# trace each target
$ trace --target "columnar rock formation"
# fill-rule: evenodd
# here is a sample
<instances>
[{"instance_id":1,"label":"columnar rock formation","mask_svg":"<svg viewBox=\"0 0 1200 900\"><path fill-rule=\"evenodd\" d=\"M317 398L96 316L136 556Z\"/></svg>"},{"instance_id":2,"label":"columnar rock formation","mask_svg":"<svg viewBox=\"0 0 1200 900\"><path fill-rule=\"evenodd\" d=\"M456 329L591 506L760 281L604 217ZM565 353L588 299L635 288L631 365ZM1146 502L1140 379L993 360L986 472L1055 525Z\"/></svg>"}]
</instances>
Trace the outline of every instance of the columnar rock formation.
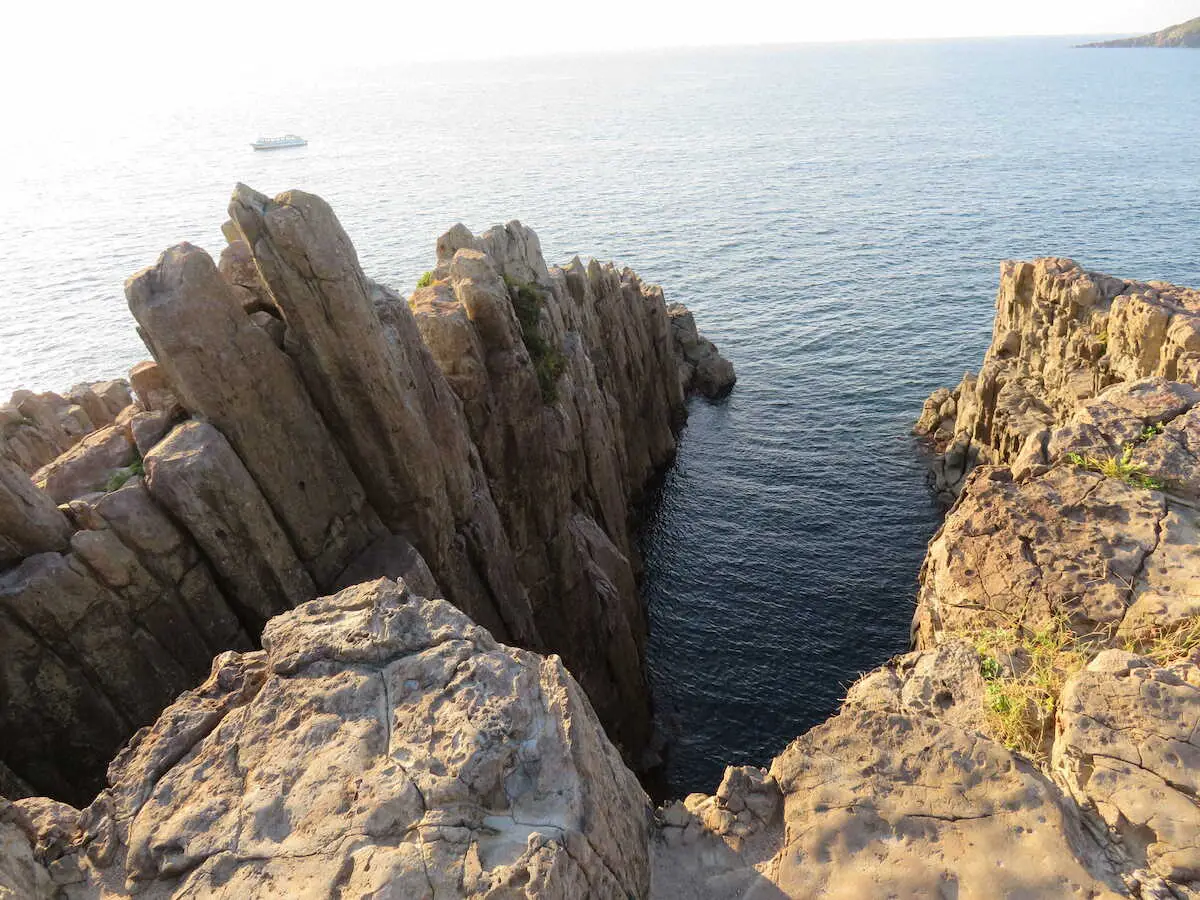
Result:
<instances>
[{"instance_id":1,"label":"columnar rock formation","mask_svg":"<svg viewBox=\"0 0 1200 900\"><path fill-rule=\"evenodd\" d=\"M1012 464L977 466L928 551L914 623L916 649L863 676L833 718L797 739L766 767L731 766L713 795L695 794L654 811L562 659L509 648L449 603L417 595L408 582L379 577L287 610L306 581L325 589L290 531L234 439L198 417L178 427L145 456L146 478L67 506L76 530L63 532L44 502L25 540L69 543L27 558L4 577L27 585L16 608L38 628L1 630L27 672L53 663L59 702L69 688L99 710L62 751L33 760L26 743L0 773L3 789L22 792L24 778L69 780L68 761L115 723L159 702L145 671L173 685L184 669L185 639L164 659L172 616L209 609L178 588L186 561L201 559L218 575L231 615L207 619L206 641L248 642L240 623L285 608L264 627L261 651L219 653L207 681L182 695L115 757L104 792L82 810L41 797L0 802L0 892L28 898L354 896L537 898L1079 897L1200 898L1200 742L1200 469L1193 454L1200 390L1183 380L1191 348L1155 352L1157 372L1080 356L1079 317L1055 317L1050 352L1000 358L969 435ZM598 308L601 296L668 335L666 312L652 291L604 266L539 269L534 236L513 224L478 238L459 227L439 241L439 263L412 299L412 326L391 293L363 281L391 342L419 327L435 374L444 366L482 487L488 488L537 637L573 641L581 633L554 621L537 575L565 590L574 575L606 599L596 613L609 641L635 626L621 616L634 565L609 523L670 439L670 426L633 437L616 368L671 371L670 389L641 408L667 415L683 391L666 344L643 356ZM437 554L454 490L441 481L448 505L377 512L381 534L342 575L354 581L378 564L404 568L411 583L448 583L394 527ZM1014 294L1073 303L1103 279L1068 275L1064 288ZM545 467L544 508L529 499L533 484L505 448ZM527 435L552 410L573 412L541 427L562 460L550 460ZM1045 411L1037 444L1018 441L1021 409ZM585 391L612 384L607 416L579 405ZM1071 394L1083 375L1116 367L1128 376ZM220 551L261 527L270 532L250 556ZM334 290L337 272L321 263L310 269L313 290ZM276 343L243 342L240 359L257 365ZM578 476L580 458L590 474L565 507L559 488ZM299 202L242 197L268 214ZM108 654L120 657L111 672L76 664ZM55 710L19 701L34 727ZM358 458L333 437L351 479ZM124 656L116 640L122 627L138 637ZM166 523L145 528L137 511L151 509ZM593 435L611 436L612 456L597 451ZM407 497L400 469L388 489ZM580 575L568 553L588 557ZM598 333L597 352L577 354Z\"/></svg>"},{"instance_id":2,"label":"columnar rock formation","mask_svg":"<svg viewBox=\"0 0 1200 900\"><path fill-rule=\"evenodd\" d=\"M460 225L438 241L437 279L407 300L364 276L352 245L327 203L296 190L272 200L240 185L232 198L220 266L191 244L174 246L125 285L129 305L156 360L137 365L124 382L79 386L68 398L19 392L0 415L0 685L5 783L83 804L100 788L104 764L128 736L206 672L214 653L252 648L267 620L323 593L386 574L451 601L500 640L560 654L631 763L640 764L651 726L643 667L645 620L636 582L640 566L631 536L632 507L649 479L673 458L685 410L680 361L688 348L675 343L661 290L607 264L548 269L535 234L516 221L476 238Z\"/></svg>"},{"instance_id":3,"label":"columnar rock formation","mask_svg":"<svg viewBox=\"0 0 1200 900\"><path fill-rule=\"evenodd\" d=\"M940 454L934 468L937 490L948 501L958 494L969 471L976 463L1009 463L1022 453L1042 455L1049 432L1074 414L1077 404L1113 384L1153 376L1195 384L1200 377L1200 292L1159 282L1126 281L1084 270L1071 260L1046 258L1028 262L1007 262L1002 265L992 341L978 375L968 372L955 390L939 389L928 399L915 431L934 438Z\"/></svg>"}]
</instances>

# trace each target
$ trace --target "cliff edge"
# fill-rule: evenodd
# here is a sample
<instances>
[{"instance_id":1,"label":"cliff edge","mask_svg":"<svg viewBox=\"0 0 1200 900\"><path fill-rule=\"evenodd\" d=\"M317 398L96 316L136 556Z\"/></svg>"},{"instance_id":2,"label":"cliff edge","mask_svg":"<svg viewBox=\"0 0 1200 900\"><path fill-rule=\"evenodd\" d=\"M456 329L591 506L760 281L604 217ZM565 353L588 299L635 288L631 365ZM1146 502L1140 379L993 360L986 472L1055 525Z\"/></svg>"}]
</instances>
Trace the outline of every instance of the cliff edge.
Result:
<instances>
[{"instance_id":1,"label":"cliff edge","mask_svg":"<svg viewBox=\"0 0 1200 900\"><path fill-rule=\"evenodd\" d=\"M557 658L505 647L449 603L426 599L402 580L376 579L282 612L266 625L260 651L221 654L203 685L184 694L116 756L104 791L83 810L38 797L0 803L0 887L30 898L350 896L533 898L654 898L1073 897L1175 900L1200 897L1200 543L1199 390L1172 377L1188 371L1187 302L1194 293L1162 285L1149 292L1054 261L1010 270L1025 312L1048 327L1023 332L1055 343L1009 342L996 374L1017 370L1046 434L1027 452L1019 439L985 444L992 453L1015 448L1010 464L979 464L968 476L925 561L914 625L915 649L862 676L832 719L799 737L766 767L730 766L712 795L696 794L654 810L601 727L590 702ZM1117 356L1101 368L1088 321L1097 309L1109 317L1109 341L1141 340L1142 354ZM1092 389L1084 375L1117 371L1136 376Z\"/></svg>"},{"instance_id":2,"label":"cliff edge","mask_svg":"<svg viewBox=\"0 0 1200 900\"><path fill-rule=\"evenodd\" d=\"M648 482L674 458L689 392L727 393L734 372L682 313L631 271L594 261L549 268L535 233L516 221L476 236L460 224L437 241L437 267L408 299L366 276L351 241L326 202L298 190L271 199L239 184L232 198L219 262L191 244L175 245L126 283L126 300L155 359L133 367L129 381L77 386L68 397L20 392L0 412L0 727L0 783L9 797L42 792L83 806L102 788L104 768L118 747L206 673L215 653L252 650L268 620L306 601L378 577L402 578L425 596L446 598L501 641L561 655L631 765L651 764L649 695L642 666L646 631L631 513Z\"/></svg>"},{"instance_id":3,"label":"cliff edge","mask_svg":"<svg viewBox=\"0 0 1200 900\"><path fill-rule=\"evenodd\" d=\"M1190 48L1200 47L1200 16L1182 23L1151 33L1136 37L1089 43L1080 46L1084 48L1145 48L1150 47L1167 48L1171 47Z\"/></svg>"}]
</instances>

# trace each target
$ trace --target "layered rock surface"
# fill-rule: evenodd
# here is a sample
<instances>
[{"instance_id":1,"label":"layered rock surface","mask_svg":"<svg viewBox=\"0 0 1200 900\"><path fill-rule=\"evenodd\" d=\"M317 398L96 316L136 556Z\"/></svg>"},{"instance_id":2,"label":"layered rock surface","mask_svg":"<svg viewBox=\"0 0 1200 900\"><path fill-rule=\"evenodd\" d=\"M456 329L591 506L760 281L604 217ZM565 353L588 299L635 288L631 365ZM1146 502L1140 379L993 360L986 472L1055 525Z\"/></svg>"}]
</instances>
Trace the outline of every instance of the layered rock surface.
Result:
<instances>
[{"instance_id":1,"label":"layered rock surface","mask_svg":"<svg viewBox=\"0 0 1200 900\"><path fill-rule=\"evenodd\" d=\"M262 652L221 654L207 681L169 706L153 727L141 730L110 766L108 787L83 813L35 799L0 809L0 886L27 898L188 897L461 897L623 898L647 895L650 812L646 796L607 738L584 694L558 660L504 647L446 602L414 597L403 584L380 579L303 605L274 619L264 631Z\"/></svg>"},{"instance_id":2,"label":"layered rock surface","mask_svg":"<svg viewBox=\"0 0 1200 900\"><path fill-rule=\"evenodd\" d=\"M933 468L938 492L948 501L956 497L972 467L981 463L1007 463L1045 443L1048 433L1073 415L1078 404L1114 384L1154 376L1195 385L1200 377L1200 292L1159 282L1126 281L1085 270L1069 259L1047 258L1002 264L992 341L978 374L967 373L957 388L936 390L926 402L915 432L933 437L940 455Z\"/></svg>"},{"instance_id":3,"label":"layered rock surface","mask_svg":"<svg viewBox=\"0 0 1200 900\"><path fill-rule=\"evenodd\" d=\"M124 381L77 387L68 398L19 392L0 415L0 682L0 730L12 737L0 749L10 783L82 804L98 790L104 763L127 737L206 671L214 653L251 648L268 619L324 592L383 575L402 578L452 602L501 640L561 654L630 761L638 763L650 733L649 699L643 672L645 621L636 583L640 565L631 535L633 505L649 479L673 458L686 408L663 292L608 264L547 268L535 233L516 222L476 237L460 225L437 242L439 279L407 300L365 276L347 234L322 199L295 190L272 200L239 185L232 200L220 265L191 244L174 246L126 284L126 298L156 361L138 364Z\"/></svg>"}]
</instances>

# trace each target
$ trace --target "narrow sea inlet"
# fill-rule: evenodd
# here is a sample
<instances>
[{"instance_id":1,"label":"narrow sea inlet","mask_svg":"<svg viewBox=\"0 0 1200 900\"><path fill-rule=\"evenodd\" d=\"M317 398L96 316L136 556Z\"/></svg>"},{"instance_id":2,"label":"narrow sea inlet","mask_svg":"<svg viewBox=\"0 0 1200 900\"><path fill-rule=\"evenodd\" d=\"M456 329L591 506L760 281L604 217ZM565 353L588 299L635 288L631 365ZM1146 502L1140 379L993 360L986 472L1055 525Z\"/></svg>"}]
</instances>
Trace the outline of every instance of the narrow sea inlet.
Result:
<instances>
[{"instance_id":1,"label":"narrow sea inlet","mask_svg":"<svg viewBox=\"0 0 1200 900\"><path fill-rule=\"evenodd\" d=\"M218 252L225 197L239 179L271 193L299 186L328 198L354 237L369 276L410 293L433 251L428 239L460 220L478 228L517 217L537 230L551 264L582 251L629 265L690 308L739 373L735 393L717 405L697 402L645 539L650 671L672 793L713 789L725 764L764 763L794 737L830 714L856 674L907 648L917 568L940 517L928 494L921 450L908 433L926 394L978 364L988 340L999 260L1058 253L1112 274L1200 284L1194 237L1200 227L1200 109L1194 101L1200 58L1184 53L1113 54L1072 50L1069 38L670 52L428 68L384 68L328 79L318 91L242 84L236 105L222 91L192 94L173 105L80 92L77 130L0 175L0 189L24 215L0 217L0 389L64 389L79 380L116 375L143 356L122 298L121 283L168 244L188 237ZM308 147L254 154L247 140L281 123L308 139Z\"/></svg>"}]
</instances>

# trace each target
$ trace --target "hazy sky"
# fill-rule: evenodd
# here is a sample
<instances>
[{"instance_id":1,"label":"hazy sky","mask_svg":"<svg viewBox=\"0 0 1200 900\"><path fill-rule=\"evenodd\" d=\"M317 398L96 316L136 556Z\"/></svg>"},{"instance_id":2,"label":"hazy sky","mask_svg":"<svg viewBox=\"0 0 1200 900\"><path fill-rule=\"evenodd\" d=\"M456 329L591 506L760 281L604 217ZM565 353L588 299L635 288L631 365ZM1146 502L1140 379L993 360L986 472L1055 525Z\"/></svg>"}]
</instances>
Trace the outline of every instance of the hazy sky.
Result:
<instances>
[{"instance_id":1,"label":"hazy sky","mask_svg":"<svg viewBox=\"0 0 1200 900\"><path fill-rule=\"evenodd\" d=\"M37 90L39 85L125 72L150 79L208 69L343 65L364 62L429 61L663 47L869 39L1046 34L1140 33L1200 15L1200 0L1003 0L997 3L968 0L841 0L777 2L770 0L602 0L593 3L576 0L395 0L391 3L356 0L208 0L200 5L141 0L78 3L40 2L10 4L0 45L0 70L6 73L6 90Z\"/></svg>"}]
</instances>

